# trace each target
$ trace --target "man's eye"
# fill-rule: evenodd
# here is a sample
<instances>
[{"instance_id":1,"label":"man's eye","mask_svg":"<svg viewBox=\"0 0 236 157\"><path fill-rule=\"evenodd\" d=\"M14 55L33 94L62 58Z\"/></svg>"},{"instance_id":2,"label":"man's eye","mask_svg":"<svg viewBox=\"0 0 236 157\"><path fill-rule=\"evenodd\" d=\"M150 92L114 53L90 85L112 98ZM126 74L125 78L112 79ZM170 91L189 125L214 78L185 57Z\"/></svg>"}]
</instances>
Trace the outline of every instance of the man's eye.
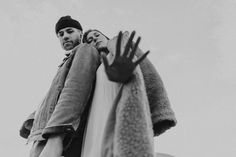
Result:
<instances>
[{"instance_id":1,"label":"man's eye","mask_svg":"<svg viewBox=\"0 0 236 157\"><path fill-rule=\"evenodd\" d=\"M59 35L57 36L62 37L64 33L62 32L61 32L57 34Z\"/></svg>"},{"instance_id":2,"label":"man's eye","mask_svg":"<svg viewBox=\"0 0 236 157\"><path fill-rule=\"evenodd\" d=\"M68 35L69 34L73 33L73 30L67 30Z\"/></svg>"}]
</instances>

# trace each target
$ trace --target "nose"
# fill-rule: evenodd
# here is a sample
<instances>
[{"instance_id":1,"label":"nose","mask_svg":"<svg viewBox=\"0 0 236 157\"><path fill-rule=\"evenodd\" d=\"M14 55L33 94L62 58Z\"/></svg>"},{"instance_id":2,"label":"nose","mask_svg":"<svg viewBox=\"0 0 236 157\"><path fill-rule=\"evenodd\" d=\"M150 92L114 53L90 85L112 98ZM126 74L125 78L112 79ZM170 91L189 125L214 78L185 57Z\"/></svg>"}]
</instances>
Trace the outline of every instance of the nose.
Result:
<instances>
[{"instance_id":1,"label":"nose","mask_svg":"<svg viewBox=\"0 0 236 157\"><path fill-rule=\"evenodd\" d=\"M68 33L64 33L63 38L64 41L67 41L69 38L69 34Z\"/></svg>"},{"instance_id":2,"label":"nose","mask_svg":"<svg viewBox=\"0 0 236 157\"><path fill-rule=\"evenodd\" d=\"M93 38L94 43L96 43L98 38L96 37Z\"/></svg>"}]
</instances>

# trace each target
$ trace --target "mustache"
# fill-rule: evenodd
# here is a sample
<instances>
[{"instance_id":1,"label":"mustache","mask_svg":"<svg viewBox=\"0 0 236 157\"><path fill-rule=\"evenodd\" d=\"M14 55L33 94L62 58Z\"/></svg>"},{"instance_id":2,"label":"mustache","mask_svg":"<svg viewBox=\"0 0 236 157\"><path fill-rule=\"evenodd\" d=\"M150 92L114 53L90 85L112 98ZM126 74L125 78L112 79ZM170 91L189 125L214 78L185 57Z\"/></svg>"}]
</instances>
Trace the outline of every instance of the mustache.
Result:
<instances>
[{"instance_id":1,"label":"mustache","mask_svg":"<svg viewBox=\"0 0 236 157\"><path fill-rule=\"evenodd\" d=\"M68 43L74 43L71 41L64 41L63 44L64 45Z\"/></svg>"}]
</instances>

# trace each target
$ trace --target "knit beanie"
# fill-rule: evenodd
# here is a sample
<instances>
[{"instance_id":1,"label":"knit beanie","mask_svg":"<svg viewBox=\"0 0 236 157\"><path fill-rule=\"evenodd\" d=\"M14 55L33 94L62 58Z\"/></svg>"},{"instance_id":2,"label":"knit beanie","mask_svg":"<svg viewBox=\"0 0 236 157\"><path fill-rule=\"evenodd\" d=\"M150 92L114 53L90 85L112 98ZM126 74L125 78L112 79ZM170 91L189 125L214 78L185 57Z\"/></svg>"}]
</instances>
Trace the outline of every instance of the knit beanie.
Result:
<instances>
[{"instance_id":1,"label":"knit beanie","mask_svg":"<svg viewBox=\"0 0 236 157\"><path fill-rule=\"evenodd\" d=\"M76 28L82 31L83 31L82 27L79 22L71 18L71 16L67 15L68 16L64 16L59 19L55 26L55 30L56 34L62 29L67 27L71 27Z\"/></svg>"}]
</instances>

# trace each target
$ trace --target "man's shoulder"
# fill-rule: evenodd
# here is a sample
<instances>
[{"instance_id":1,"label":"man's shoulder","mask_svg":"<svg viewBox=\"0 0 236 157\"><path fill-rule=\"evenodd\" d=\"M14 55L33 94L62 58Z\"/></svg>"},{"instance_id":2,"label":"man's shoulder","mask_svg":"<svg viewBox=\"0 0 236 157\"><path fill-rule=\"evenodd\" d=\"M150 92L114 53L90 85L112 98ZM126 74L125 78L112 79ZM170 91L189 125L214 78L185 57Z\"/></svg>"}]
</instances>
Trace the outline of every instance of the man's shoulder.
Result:
<instances>
[{"instance_id":1,"label":"man's shoulder","mask_svg":"<svg viewBox=\"0 0 236 157\"><path fill-rule=\"evenodd\" d=\"M75 47L74 48L71 53L74 57L75 56L83 54L88 55L92 55L90 54L97 56L98 58L98 54L99 54L96 48L93 46L89 44L85 43L82 43L77 46Z\"/></svg>"},{"instance_id":2,"label":"man's shoulder","mask_svg":"<svg viewBox=\"0 0 236 157\"><path fill-rule=\"evenodd\" d=\"M79 49L84 48L88 48L97 49L95 47L90 44L84 43L80 43L79 45L75 46L72 50L72 52L78 51Z\"/></svg>"}]
</instances>

